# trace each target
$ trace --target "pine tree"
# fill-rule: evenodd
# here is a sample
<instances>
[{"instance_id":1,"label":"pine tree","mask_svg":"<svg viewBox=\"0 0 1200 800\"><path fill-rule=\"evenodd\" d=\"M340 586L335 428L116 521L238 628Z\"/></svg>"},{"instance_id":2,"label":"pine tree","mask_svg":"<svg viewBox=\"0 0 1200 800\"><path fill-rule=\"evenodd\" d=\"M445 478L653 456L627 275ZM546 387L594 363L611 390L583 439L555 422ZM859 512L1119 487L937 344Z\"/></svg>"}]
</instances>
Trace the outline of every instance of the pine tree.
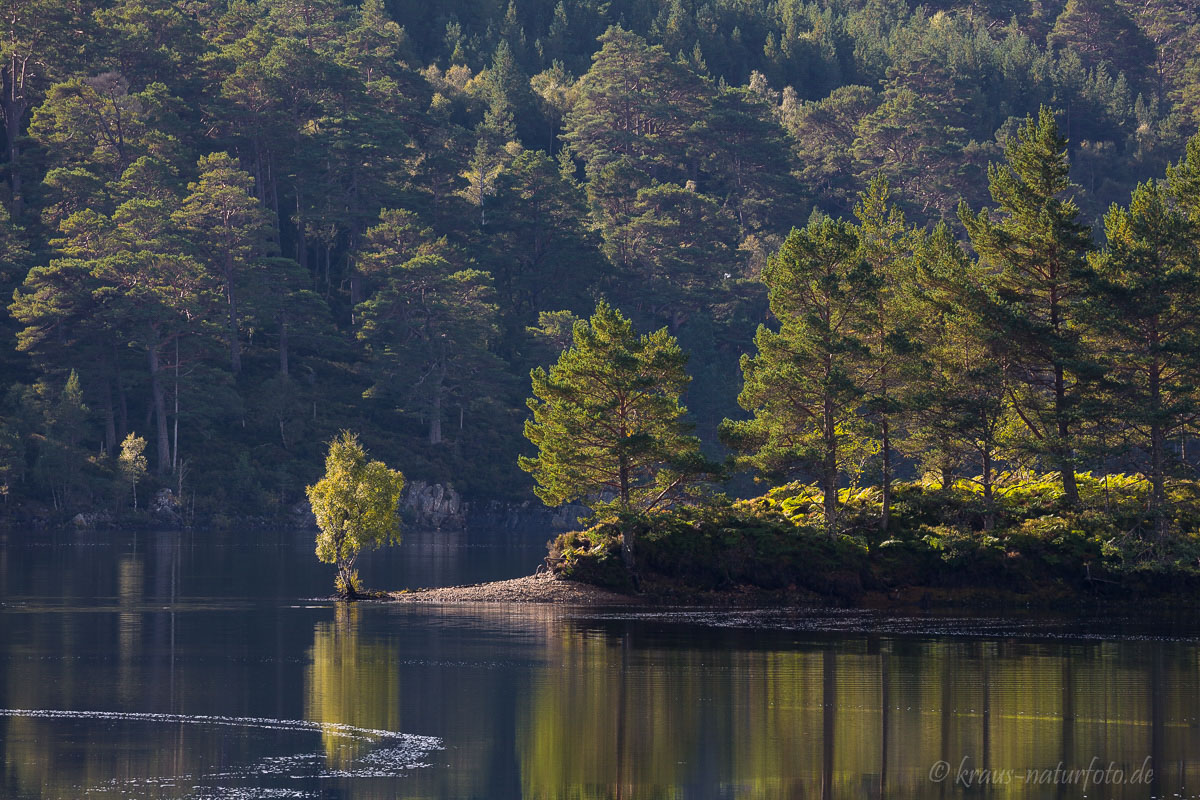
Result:
<instances>
[{"instance_id":1,"label":"pine tree","mask_svg":"<svg viewBox=\"0 0 1200 800\"><path fill-rule=\"evenodd\" d=\"M241 274L266 252L270 220L268 213L252 195L253 180L227 153L215 153L200 159L198 180L188 186L188 193L173 218L205 264L223 284L228 310L227 338L231 370L235 376L241 372L241 354L239 304L240 284L246 282Z\"/></svg>"},{"instance_id":2,"label":"pine tree","mask_svg":"<svg viewBox=\"0 0 1200 800\"><path fill-rule=\"evenodd\" d=\"M798 217L803 190L792 175L795 166L785 131L769 105L748 89L723 88L714 98L711 105L693 127L694 151L707 172L713 173L715 187L706 189L732 211L740 226L742 237L788 225Z\"/></svg>"},{"instance_id":3,"label":"pine tree","mask_svg":"<svg viewBox=\"0 0 1200 800\"><path fill-rule=\"evenodd\" d=\"M368 231L363 256L374 272L386 277L379 290L359 307L357 337L367 346L374 382L370 395L397 399L402 405L416 404L427 423L429 445L442 444L444 410L453 403L467 404L471 397L495 394L500 373L498 361L489 348L496 332L494 292L490 276L484 271L458 267L446 258L456 256L451 252L412 255L409 220L402 212L383 210L379 224Z\"/></svg>"},{"instance_id":4,"label":"pine tree","mask_svg":"<svg viewBox=\"0 0 1200 800\"><path fill-rule=\"evenodd\" d=\"M1015 409L1035 441L1035 449L1045 455L1060 473L1064 495L1071 505L1079 502L1075 478L1074 428L1078 422L1081 373L1086 370L1079 339L1078 308L1086 286L1086 253L1093 247L1088 228L1078 221L1079 208L1069 196L1071 186L1065 140L1060 136L1053 112L1043 106L1036 121L1030 117L1006 146L1007 165L989 167L990 192L998 207L996 216L986 209L974 214L963 204L958 213L982 262L995 273L998 300L991 312L991 324L997 326L1016 390Z\"/></svg>"},{"instance_id":5,"label":"pine tree","mask_svg":"<svg viewBox=\"0 0 1200 800\"><path fill-rule=\"evenodd\" d=\"M540 367L531 372L533 395L527 403L534 417L525 424L525 435L538 449L537 456L520 458L520 467L535 476L537 496L549 507L581 499L596 511L649 512L681 500L689 487L709 477L715 469L700 453L699 440L689 435L679 400L691 380L686 371L686 356L665 329L639 336L621 312L602 301L589 321L575 322L572 345L548 371ZM634 553L633 531L627 528L622 532L625 563L632 570Z\"/></svg>"},{"instance_id":6,"label":"pine tree","mask_svg":"<svg viewBox=\"0 0 1200 800\"><path fill-rule=\"evenodd\" d=\"M862 256L855 226L815 213L806 228L793 231L764 271L771 311L779 325L779 331L760 325L755 340L757 354L741 357L744 386L737 402L754 416L747 421L726 421L721 428L724 441L743 454L743 462L771 477L784 478L805 467L816 471L823 494L823 520L831 535L836 531L838 490L850 454L861 439L859 412L864 399L863 368L871 355L866 335L878 301L878 279Z\"/></svg>"},{"instance_id":7,"label":"pine tree","mask_svg":"<svg viewBox=\"0 0 1200 800\"><path fill-rule=\"evenodd\" d=\"M1014 424L1019 425L1013 413L1000 335L989 324L988 310L994 305L990 276L968 257L945 225L939 225L930 236L924 237L917 247L919 270L915 300L923 321L920 352L914 367L923 372L923 379L906 386L904 403L913 420L904 448L928 471L939 471L943 488L948 489L956 476L970 480L977 468L985 509L984 528L990 530L995 524L995 486L1002 458L1007 451Z\"/></svg>"},{"instance_id":8,"label":"pine tree","mask_svg":"<svg viewBox=\"0 0 1200 800\"><path fill-rule=\"evenodd\" d=\"M517 340L523 337L525 328L537 319L538 312L554 305L580 310L590 303L588 293L602 273L605 261L597 251L597 237L585 227L586 207L584 195L578 184L563 177L557 164L543 151L527 151L518 154L497 181L496 199L489 229L493 255L489 263L495 284L504 332L504 353L511 353L518 348Z\"/></svg>"},{"instance_id":9,"label":"pine tree","mask_svg":"<svg viewBox=\"0 0 1200 800\"><path fill-rule=\"evenodd\" d=\"M62 3L57 0L1 0L0 16L5 22L3 33L0 37L0 109L4 118L9 180L11 193L10 214L19 220L23 216L26 177L24 129L30 111L38 105L51 85L80 67L80 32L91 33L91 14L98 2Z\"/></svg>"},{"instance_id":10,"label":"pine tree","mask_svg":"<svg viewBox=\"0 0 1200 800\"><path fill-rule=\"evenodd\" d=\"M735 221L712 199L696 191L694 185L660 184L638 191L627 222L612 231L606 231L610 251L616 252L618 243L624 250L626 272L616 292L627 303L669 323L673 331L699 310L710 309L720 300L721 287L734 271L735 250L739 239Z\"/></svg>"},{"instance_id":11,"label":"pine tree","mask_svg":"<svg viewBox=\"0 0 1200 800\"><path fill-rule=\"evenodd\" d=\"M600 37L601 49L594 55L591 69L580 79L578 100L568 116L564 136L592 174L620 157L630 158L659 180L681 179L687 141L686 132L697 117L707 90L702 82L686 67L672 61L661 47L647 45L644 38L614 25Z\"/></svg>"},{"instance_id":12,"label":"pine tree","mask_svg":"<svg viewBox=\"0 0 1200 800\"><path fill-rule=\"evenodd\" d=\"M1194 311L1200 303L1200 257L1190 239L1187 222L1158 185L1147 182L1135 189L1127 209L1114 206L1105 217L1106 247L1091 258L1099 290L1094 303L1089 303L1091 329L1103 354L1106 377L1104 384L1112 416L1131 429L1136 443L1148 456L1148 474L1152 485L1151 510L1159 539L1166 537L1169 520L1165 483L1169 471L1167 443L1171 436L1185 429L1200 410L1200 323Z\"/></svg>"},{"instance_id":13,"label":"pine tree","mask_svg":"<svg viewBox=\"0 0 1200 800\"><path fill-rule=\"evenodd\" d=\"M880 445L882 501L881 530L887 531L890 519L895 448L902 432L903 396L915 368L914 356L919 348L920 317L910 295L916 279L915 259L912 254L914 234L908 230L903 213L893 204L887 179L877 175L861 196L854 210L859 223L860 256L872 271L877 282L875 302L863 334L870 355L862 385L868 393L864 413L875 430Z\"/></svg>"}]
</instances>

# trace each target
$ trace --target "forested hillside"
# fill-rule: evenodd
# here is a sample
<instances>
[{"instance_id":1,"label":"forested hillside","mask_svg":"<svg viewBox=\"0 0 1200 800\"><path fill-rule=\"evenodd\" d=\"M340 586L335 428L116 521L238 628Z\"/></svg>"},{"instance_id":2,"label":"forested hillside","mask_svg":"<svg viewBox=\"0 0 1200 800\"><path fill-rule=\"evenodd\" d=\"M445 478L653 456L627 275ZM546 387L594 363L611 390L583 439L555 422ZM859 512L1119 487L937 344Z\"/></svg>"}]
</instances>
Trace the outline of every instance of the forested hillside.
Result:
<instances>
[{"instance_id":1,"label":"forested hillside","mask_svg":"<svg viewBox=\"0 0 1200 800\"><path fill-rule=\"evenodd\" d=\"M763 277L794 226L811 233L857 218L863 241L907 237L911 279L947 298L946 279L977 258L1004 272L1004 226L1022 224L987 165L1003 161L1025 118L1053 108L1068 149L1071 187L1051 189L1079 206L1071 258L1122 283L1121 241L1143 248L1164 201L1145 186L1126 219L1108 208L1179 160L1200 119L1200 3L1195 0L983 0L910 5L902 0L452 0L436 3L405 0L0 0L3 133L0 217L0 287L10 302L0 321L0 513L70 513L130 503L118 457L128 434L147 439L148 485L172 487L199 514L270 514L289 508L319 475L327 441L343 427L358 431L371 452L415 480L450 482L470 497L524 500L530 480L517 466L531 368L551 363L570 340L572 322L605 298L644 331L666 326L690 356L687 407L710 456L720 456L720 421L742 418L740 357L756 352L755 329L773 318ZM927 344L931 353L981 323L962 299L942 303L940 328L959 336ZM942 389L989 381L947 358L939 375ZM947 392L916 402L948 419L958 398ZM1193 419L1178 408L1167 434L1183 438ZM1043 445L1048 469L1067 463Z\"/></svg>"}]
</instances>

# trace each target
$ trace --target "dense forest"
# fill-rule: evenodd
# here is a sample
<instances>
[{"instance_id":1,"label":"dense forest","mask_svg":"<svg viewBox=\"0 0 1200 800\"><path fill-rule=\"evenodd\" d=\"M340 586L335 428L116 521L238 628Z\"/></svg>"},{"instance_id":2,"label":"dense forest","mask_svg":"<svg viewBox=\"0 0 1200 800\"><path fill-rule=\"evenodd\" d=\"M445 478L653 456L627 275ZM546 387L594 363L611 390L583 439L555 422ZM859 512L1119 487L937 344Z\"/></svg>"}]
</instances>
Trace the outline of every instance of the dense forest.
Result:
<instances>
[{"instance_id":1,"label":"dense forest","mask_svg":"<svg viewBox=\"0 0 1200 800\"><path fill-rule=\"evenodd\" d=\"M531 368L550 364L571 340L572 324L605 299L645 331L665 327L689 356L688 416L709 458L722 459L726 443L757 455L744 462L771 476L803 448L779 437L810 396L778 409L770 349L804 355L812 337L779 319L804 318L801 279L832 288L828 305L854 317L855 339L828 344L828 356L854 354L828 428L841 446L832 479L809 459L796 475L841 483L929 471L986 476L1025 467L1061 472L1069 495L1076 468L1129 466L1161 477L1180 470L1194 426L1200 144L1182 161L1200 117L1200 3L1190 0L937 0L915 7L902 0L456 0L433 4L394 0L0 0L3 132L0 285L9 301L0 323L0 513L51 516L130 505L139 462L124 444L145 437L146 487L170 487L196 515L269 515L290 509L319 474L327 443L340 429L357 430L372 452L414 480L449 482L469 497L526 500L533 482L518 467ZM814 253L872 269L800 276ZM1024 236L1053 258L1013 245Z\"/></svg>"}]
</instances>

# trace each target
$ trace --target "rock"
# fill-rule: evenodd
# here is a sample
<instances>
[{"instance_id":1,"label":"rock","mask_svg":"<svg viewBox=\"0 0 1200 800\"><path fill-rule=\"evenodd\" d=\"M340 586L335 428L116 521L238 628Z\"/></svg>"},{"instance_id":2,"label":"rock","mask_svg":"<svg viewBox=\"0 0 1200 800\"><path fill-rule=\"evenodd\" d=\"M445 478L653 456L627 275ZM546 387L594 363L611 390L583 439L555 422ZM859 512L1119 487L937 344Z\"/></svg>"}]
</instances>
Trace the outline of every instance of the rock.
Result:
<instances>
[{"instance_id":1,"label":"rock","mask_svg":"<svg viewBox=\"0 0 1200 800\"><path fill-rule=\"evenodd\" d=\"M162 488L157 491L151 506L151 511L155 513L170 512L175 513L178 508L178 502L170 488Z\"/></svg>"},{"instance_id":2,"label":"rock","mask_svg":"<svg viewBox=\"0 0 1200 800\"><path fill-rule=\"evenodd\" d=\"M179 510L179 504L178 500L169 488L162 488L157 491L150 505L150 511L158 523L174 526L181 525L183 520Z\"/></svg>"},{"instance_id":3,"label":"rock","mask_svg":"<svg viewBox=\"0 0 1200 800\"><path fill-rule=\"evenodd\" d=\"M291 507L290 512L293 519L298 526L306 527L312 529L316 529L317 525L315 514L313 512L309 501L306 499L296 503Z\"/></svg>"},{"instance_id":4,"label":"rock","mask_svg":"<svg viewBox=\"0 0 1200 800\"><path fill-rule=\"evenodd\" d=\"M72 520L72 524L79 530L92 530L103 525L109 525L112 521L111 517L107 511L102 511L98 512L83 512L76 515Z\"/></svg>"},{"instance_id":5,"label":"rock","mask_svg":"<svg viewBox=\"0 0 1200 800\"><path fill-rule=\"evenodd\" d=\"M550 523L551 529L563 531L578 529L582 527L578 521L581 517L590 516L591 510L586 506L575 504L566 504L554 510Z\"/></svg>"},{"instance_id":6,"label":"rock","mask_svg":"<svg viewBox=\"0 0 1200 800\"><path fill-rule=\"evenodd\" d=\"M402 500L405 516L412 520L417 526L438 528L449 527L461 528L466 526L468 506L452 486L439 484L429 484L423 481L412 481L406 486Z\"/></svg>"}]
</instances>

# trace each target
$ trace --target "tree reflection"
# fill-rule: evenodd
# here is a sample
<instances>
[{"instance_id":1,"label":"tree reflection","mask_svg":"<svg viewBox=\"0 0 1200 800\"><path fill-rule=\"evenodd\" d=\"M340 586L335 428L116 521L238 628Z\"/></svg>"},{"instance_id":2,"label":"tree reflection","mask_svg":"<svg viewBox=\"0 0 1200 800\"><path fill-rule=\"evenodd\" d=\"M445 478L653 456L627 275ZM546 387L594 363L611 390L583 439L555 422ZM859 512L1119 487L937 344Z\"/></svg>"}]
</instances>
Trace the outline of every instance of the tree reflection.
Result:
<instances>
[{"instance_id":1,"label":"tree reflection","mask_svg":"<svg viewBox=\"0 0 1200 800\"><path fill-rule=\"evenodd\" d=\"M399 660L395 646L382 639L359 636L359 609L356 603L337 603L334 621L316 623L305 681L305 718L316 722L342 724L371 729L399 731ZM321 736L329 769L346 770L361 753L363 744L325 731Z\"/></svg>"},{"instance_id":2,"label":"tree reflection","mask_svg":"<svg viewBox=\"0 0 1200 800\"><path fill-rule=\"evenodd\" d=\"M1171 787L1200 783L1200 769L1183 754L1200 743L1195 653L1172 663L1167 648L1158 645L1148 661L1131 643L1046 646L1035 643L840 639L777 650L664 647L623 631L588 632L563 621L547 640L547 665L533 682L517 738L523 797L536 798L690 797L716 793L741 798L962 797L963 787L930 781L930 768L939 760L968 769L1010 771L1022 779L974 790L998 798L1084 795L1083 786L1044 786L1025 782L1026 770L1083 769L1097 756L1131 774L1147 756L1171 769ZM1106 797L1143 797L1152 789L1146 785L1104 786Z\"/></svg>"}]
</instances>

